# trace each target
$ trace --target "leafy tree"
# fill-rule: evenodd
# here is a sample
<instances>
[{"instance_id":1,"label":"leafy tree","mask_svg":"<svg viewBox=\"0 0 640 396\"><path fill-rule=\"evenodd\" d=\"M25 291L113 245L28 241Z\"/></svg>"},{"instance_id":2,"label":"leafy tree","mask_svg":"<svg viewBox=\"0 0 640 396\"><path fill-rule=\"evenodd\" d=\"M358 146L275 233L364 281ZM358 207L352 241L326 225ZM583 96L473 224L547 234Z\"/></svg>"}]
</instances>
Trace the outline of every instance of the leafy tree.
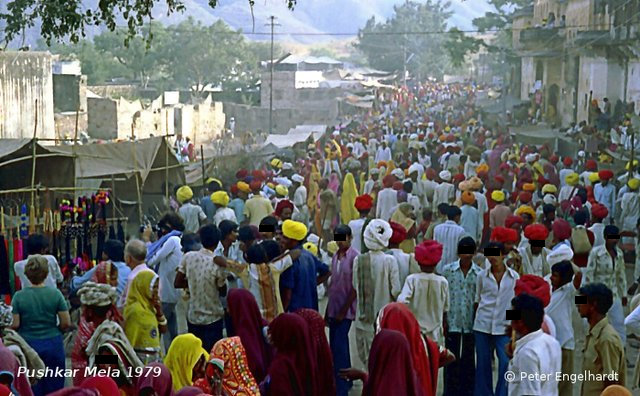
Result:
<instances>
[{"instance_id":1,"label":"leafy tree","mask_svg":"<svg viewBox=\"0 0 640 396\"><path fill-rule=\"evenodd\" d=\"M38 20L41 24L41 36L49 46L53 41L67 38L75 43L85 36L86 27L95 26L106 26L108 30L115 31L120 17L125 20L127 28L126 42L140 32L144 25L153 19L152 11L154 6L165 4L168 14L185 11L184 0L99 0L88 6L84 0L9 0L4 11L0 7L0 26L4 25L4 42L9 43L26 29L34 26ZM281 0L286 2L289 8L293 9L298 0ZM219 0L208 0L209 5L215 8ZM255 0L247 0L249 7L254 7Z\"/></svg>"},{"instance_id":2,"label":"leafy tree","mask_svg":"<svg viewBox=\"0 0 640 396\"><path fill-rule=\"evenodd\" d=\"M377 22L374 16L368 20L364 28L360 29L355 47L363 53L372 67L388 71L402 71L406 67L408 71L415 75L424 76L442 76L450 66L445 47L445 38L440 34L432 33L446 30L447 21L452 14L449 8L451 3L438 0L428 0L424 3L409 1L394 7L394 15L385 22Z\"/></svg>"}]
</instances>

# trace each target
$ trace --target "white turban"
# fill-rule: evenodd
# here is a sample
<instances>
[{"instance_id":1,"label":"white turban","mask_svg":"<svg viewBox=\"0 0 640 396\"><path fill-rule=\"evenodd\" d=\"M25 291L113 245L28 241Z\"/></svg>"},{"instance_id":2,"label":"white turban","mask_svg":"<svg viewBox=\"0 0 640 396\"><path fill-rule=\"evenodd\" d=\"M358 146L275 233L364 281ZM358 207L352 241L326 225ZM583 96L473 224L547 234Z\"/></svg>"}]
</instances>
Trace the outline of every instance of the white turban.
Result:
<instances>
[{"instance_id":1,"label":"white turban","mask_svg":"<svg viewBox=\"0 0 640 396\"><path fill-rule=\"evenodd\" d=\"M409 138L411 140L417 140L418 138L418 134L414 133L410 135Z\"/></svg>"},{"instance_id":2,"label":"white turban","mask_svg":"<svg viewBox=\"0 0 640 396\"><path fill-rule=\"evenodd\" d=\"M439 174L440 179L441 179L448 182L449 181L451 181L452 176L450 171L446 170L442 171Z\"/></svg>"},{"instance_id":3,"label":"white turban","mask_svg":"<svg viewBox=\"0 0 640 396\"><path fill-rule=\"evenodd\" d=\"M560 246L550 252L547 256L547 261L550 266L558 263L564 261L571 261L574 255L573 251L569 246L565 244L561 244Z\"/></svg>"},{"instance_id":4,"label":"white turban","mask_svg":"<svg viewBox=\"0 0 640 396\"><path fill-rule=\"evenodd\" d=\"M378 219L372 219L365 229L363 235L365 246L372 251L380 251L386 248L393 232L388 222Z\"/></svg>"},{"instance_id":5,"label":"white turban","mask_svg":"<svg viewBox=\"0 0 640 396\"><path fill-rule=\"evenodd\" d=\"M399 168L396 168L390 173L394 176L399 180L403 180L405 176L403 170Z\"/></svg>"},{"instance_id":6,"label":"white turban","mask_svg":"<svg viewBox=\"0 0 640 396\"><path fill-rule=\"evenodd\" d=\"M418 173L418 177L419 179L421 178L423 173L424 173L424 166L418 163L413 163L409 168L409 174L416 172Z\"/></svg>"},{"instance_id":7,"label":"white turban","mask_svg":"<svg viewBox=\"0 0 640 396\"><path fill-rule=\"evenodd\" d=\"M273 179L273 181L280 185L282 185L288 188L289 187L292 185L292 181L285 177L277 177Z\"/></svg>"},{"instance_id":8,"label":"white turban","mask_svg":"<svg viewBox=\"0 0 640 396\"><path fill-rule=\"evenodd\" d=\"M545 204L557 205L557 200L555 196L551 194L545 194L543 198L544 205Z\"/></svg>"},{"instance_id":9,"label":"white turban","mask_svg":"<svg viewBox=\"0 0 640 396\"><path fill-rule=\"evenodd\" d=\"M303 183L304 181L304 177L298 174L295 174L291 176L291 179L295 182L299 183Z\"/></svg>"},{"instance_id":10,"label":"white turban","mask_svg":"<svg viewBox=\"0 0 640 396\"><path fill-rule=\"evenodd\" d=\"M320 240L319 236L313 233L310 233L307 237L307 241L317 245L319 244Z\"/></svg>"},{"instance_id":11,"label":"white turban","mask_svg":"<svg viewBox=\"0 0 640 396\"><path fill-rule=\"evenodd\" d=\"M533 154L527 154L525 157L525 161L529 163L535 162L537 159L537 155L532 153Z\"/></svg>"},{"instance_id":12,"label":"white turban","mask_svg":"<svg viewBox=\"0 0 640 396\"><path fill-rule=\"evenodd\" d=\"M285 170L289 170L293 169L293 165L291 163L287 162L286 162L284 164L283 162L282 169Z\"/></svg>"},{"instance_id":13,"label":"white turban","mask_svg":"<svg viewBox=\"0 0 640 396\"><path fill-rule=\"evenodd\" d=\"M374 174L379 174L380 172L381 171L377 168L372 168L369 173L373 175Z\"/></svg>"}]
</instances>

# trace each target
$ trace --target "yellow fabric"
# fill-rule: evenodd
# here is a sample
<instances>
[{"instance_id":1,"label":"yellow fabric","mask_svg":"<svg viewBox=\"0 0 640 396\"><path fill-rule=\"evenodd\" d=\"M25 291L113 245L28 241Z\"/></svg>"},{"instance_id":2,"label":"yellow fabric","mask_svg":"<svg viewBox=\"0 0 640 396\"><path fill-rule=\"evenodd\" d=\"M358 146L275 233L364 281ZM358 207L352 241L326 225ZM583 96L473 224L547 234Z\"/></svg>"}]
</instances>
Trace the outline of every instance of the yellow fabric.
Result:
<instances>
[{"instance_id":1,"label":"yellow fabric","mask_svg":"<svg viewBox=\"0 0 640 396\"><path fill-rule=\"evenodd\" d=\"M307 228L303 223L291 220L285 220L282 225L282 232L285 237L299 241L303 240L307 236L307 232L308 232Z\"/></svg>"},{"instance_id":2,"label":"yellow fabric","mask_svg":"<svg viewBox=\"0 0 640 396\"><path fill-rule=\"evenodd\" d=\"M413 228L415 224L415 220L410 217L410 215L413 210L413 206L408 203L401 203L396 211L391 215L390 221L397 223L403 226L408 234L412 228ZM414 252L415 248L415 239L408 236L399 246L402 251L409 254Z\"/></svg>"},{"instance_id":3,"label":"yellow fabric","mask_svg":"<svg viewBox=\"0 0 640 396\"><path fill-rule=\"evenodd\" d=\"M319 173L318 173L316 168L315 172L312 170L311 176L309 181L307 203L310 212L315 211L317 207L317 198L319 191L318 181L319 181L321 177Z\"/></svg>"},{"instance_id":4,"label":"yellow fabric","mask_svg":"<svg viewBox=\"0 0 640 396\"><path fill-rule=\"evenodd\" d=\"M537 162L532 165L534 170L540 175L544 175L544 171L541 164Z\"/></svg>"},{"instance_id":5,"label":"yellow fabric","mask_svg":"<svg viewBox=\"0 0 640 396\"><path fill-rule=\"evenodd\" d=\"M479 173L487 172L489 171L489 167L487 164L483 163L476 167L476 172Z\"/></svg>"},{"instance_id":6,"label":"yellow fabric","mask_svg":"<svg viewBox=\"0 0 640 396\"><path fill-rule=\"evenodd\" d=\"M494 190L491 194L491 199L497 202L503 202L505 199L505 194L503 191L499 190Z\"/></svg>"},{"instance_id":7,"label":"yellow fabric","mask_svg":"<svg viewBox=\"0 0 640 396\"><path fill-rule=\"evenodd\" d=\"M281 196L286 197L284 196L288 196L288 188L283 185L277 185L275 188L276 193Z\"/></svg>"},{"instance_id":8,"label":"yellow fabric","mask_svg":"<svg viewBox=\"0 0 640 396\"><path fill-rule=\"evenodd\" d=\"M192 189L188 186L182 186L177 190L176 197L177 199L181 204L189 200L193 197L193 193Z\"/></svg>"},{"instance_id":9,"label":"yellow fabric","mask_svg":"<svg viewBox=\"0 0 640 396\"><path fill-rule=\"evenodd\" d=\"M533 218L535 219L536 215L536 213L534 209L530 206L527 205L523 205L518 208L516 212L516 215L520 216L523 214L528 214Z\"/></svg>"},{"instance_id":10,"label":"yellow fabric","mask_svg":"<svg viewBox=\"0 0 640 396\"><path fill-rule=\"evenodd\" d=\"M637 190L640 185L640 179L633 178L629 180L627 184L631 190Z\"/></svg>"},{"instance_id":11,"label":"yellow fabric","mask_svg":"<svg viewBox=\"0 0 640 396\"><path fill-rule=\"evenodd\" d=\"M590 182L593 183L598 182L600 180L597 172L591 172L588 177Z\"/></svg>"},{"instance_id":12,"label":"yellow fabric","mask_svg":"<svg viewBox=\"0 0 640 396\"><path fill-rule=\"evenodd\" d=\"M576 172L568 174L565 178L565 181L569 186L573 186L577 185L579 180L579 176Z\"/></svg>"},{"instance_id":13,"label":"yellow fabric","mask_svg":"<svg viewBox=\"0 0 640 396\"><path fill-rule=\"evenodd\" d=\"M303 246L303 248L311 253L315 256L319 255L318 254L318 246L311 242L306 242Z\"/></svg>"},{"instance_id":14,"label":"yellow fabric","mask_svg":"<svg viewBox=\"0 0 640 396\"><path fill-rule=\"evenodd\" d=\"M282 168L282 162L281 160L277 158L273 158L270 162L270 165L274 168L278 168L278 169Z\"/></svg>"},{"instance_id":15,"label":"yellow fabric","mask_svg":"<svg viewBox=\"0 0 640 396\"><path fill-rule=\"evenodd\" d=\"M215 205L226 207L228 204L230 200L229 196L226 191L219 190L211 194L211 200Z\"/></svg>"},{"instance_id":16,"label":"yellow fabric","mask_svg":"<svg viewBox=\"0 0 640 396\"><path fill-rule=\"evenodd\" d=\"M359 214L355 207L355 201L358 194L357 188L354 177L351 173L347 173L344 179L342 189L341 204L341 219L343 224L348 224L351 220L359 219Z\"/></svg>"},{"instance_id":17,"label":"yellow fabric","mask_svg":"<svg viewBox=\"0 0 640 396\"><path fill-rule=\"evenodd\" d=\"M193 369L200 358L204 355L205 361L209 359L208 353L202 346L202 341L191 333L178 335L171 344L164 360L164 363L171 373L174 391L178 391L184 387L193 385L192 374Z\"/></svg>"},{"instance_id":18,"label":"yellow fabric","mask_svg":"<svg viewBox=\"0 0 640 396\"><path fill-rule=\"evenodd\" d=\"M545 194L553 194L557 193L557 188L555 185L551 184L545 184L542 189L542 193Z\"/></svg>"},{"instance_id":19,"label":"yellow fabric","mask_svg":"<svg viewBox=\"0 0 640 396\"><path fill-rule=\"evenodd\" d=\"M392 171L396 168L393 160L389 160L387 163L386 172L385 171L385 176L391 174Z\"/></svg>"},{"instance_id":20,"label":"yellow fabric","mask_svg":"<svg viewBox=\"0 0 640 396\"><path fill-rule=\"evenodd\" d=\"M158 330L158 323L155 314L155 310L152 303L152 291L153 287L158 281L158 277L153 271L147 270L143 270L135 276L130 284L124 309L124 327L125 333L132 346L136 349L153 348L160 348L160 338Z\"/></svg>"},{"instance_id":21,"label":"yellow fabric","mask_svg":"<svg viewBox=\"0 0 640 396\"><path fill-rule=\"evenodd\" d=\"M251 191L249 184L243 181L239 181L237 184L238 190L246 193L250 193Z\"/></svg>"},{"instance_id":22,"label":"yellow fabric","mask_svg":"<svg viewBox=\"0 0 640 396\"><path fill-rule=\"evenodd\" d=\"M524 191L531 192L535 191L535 184L531 183L527 183L523 184L522 188Z\"/></svg>"},{"instance_id":23,"label":"yellow fabric","mask_svg":"<svg viewBox=\"0 0 640 396\"><path fill-rule=\"evenodd\" d=\"M360 172L359 181L360 188L359 191L359 195L365 194L364 193L364 186L366 183L366 177L365 172Z\"/></svg>"},{"instance_id":24,"label":"yellow fabric","mask_svg":"<svg viewBox=\"0 0 640 396\"><path fill-rule=\"evenodd\" d=\"M628 172L630 170L632 165L631 161L630 161L626 164L625 168ZM633 160L633 167L637 167L639 162L638 160Z\"/></svg>"},{"instance_id":25,"label":"yellow fabric","mask_svg":"<svg viewBox=\"0 0 640 396\"><path fill-rule=\"evenodd\" d=\"M333 255L334 254L339 250L339 246L338 246L336 241L330 241L327 245L327 249L329 253Z\"/></svg>"}]
</instances>

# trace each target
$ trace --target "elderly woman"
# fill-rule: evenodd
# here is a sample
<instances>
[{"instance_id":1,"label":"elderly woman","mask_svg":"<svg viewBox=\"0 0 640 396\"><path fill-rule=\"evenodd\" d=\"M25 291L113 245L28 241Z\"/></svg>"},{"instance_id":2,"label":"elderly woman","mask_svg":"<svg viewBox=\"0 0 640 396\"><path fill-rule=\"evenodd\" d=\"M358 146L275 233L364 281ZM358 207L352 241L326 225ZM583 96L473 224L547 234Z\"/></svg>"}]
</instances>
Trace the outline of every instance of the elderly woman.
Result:
<instances>
[{"instance_id":1,"label":"elderly woman","mask_svg":"<svg viewBox=\"0 0 640 396\"><path fill-rule=\"evenodd\" d=\"M30 286L16 293L13 299L13 321L12 328L16 330L38 354L46 366L51 369L65 369L65 356L62 332L70 327L70 319L68 306L62 294L57 288L45 287L44 283L49 273L49 264L47 259L40 255L34 255L29 258L25 268L25 274L31 283ZM40 380L33 388L35 395L43 395L54 392L64 387L64 377L48 377Z\"/></svg>"}]
</instances>

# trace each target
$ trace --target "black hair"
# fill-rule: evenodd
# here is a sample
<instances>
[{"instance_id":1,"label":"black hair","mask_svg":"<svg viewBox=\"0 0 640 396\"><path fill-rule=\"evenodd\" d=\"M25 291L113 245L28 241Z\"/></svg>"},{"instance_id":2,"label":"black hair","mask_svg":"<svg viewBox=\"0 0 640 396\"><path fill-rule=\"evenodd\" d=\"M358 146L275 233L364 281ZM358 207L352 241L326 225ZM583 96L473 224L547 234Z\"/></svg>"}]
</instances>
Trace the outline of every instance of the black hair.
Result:
<instances>
[{"instance_id":1,"label":"black hair","mask_svg":"<svg viewBox=\"0 0 640 396\"><path fill-rule=\"evenodd\" d=\"M91 310L93 314L100 318L105 318L112 307L111 305L99 306L97 306L92 305L86 307Z\"/></svg>"},{"instance_id":2,"label":"black hair","mask_svg":"<svg viewBox=\"0 0 640 396\"><path fill-rule=\"evenodd\" d=\"M183 232L185 229L184 221L181 216L174 212L166 212L160 220L158 225L161 228Z\"/></svg>"},{"instance_id":3,"label":"black hair","mask_svg":"<svg viewBox=\"0 0 640 396\"><path fill-rule=\"evenodd\" d=\"M408 192L406 193L411 193L413 189L413 183L409 180L405 181L404 180L403 187L403 191Z\"/></svg>"},{"instance_id":4,"label":"black hair","mask_svg":"<svg viewBox=\"0 0 640 396\"><path fill-rule=\"evenodd\" d=\"M210 192L212 193L218 191L222 189L222 185L217 181L214 180L210 182L207 187L209 191Z\"/></svg>"},{"instance_id":5,"label":"black hair","mask_svg":"<svg viewBox=\"0 0 640 396\"><path fill-rule=\"evenodd\" d=\"M601 283L590 283L580 288L580 294L587 297L588 303L595 303L597 312L605 316L613 304L613 296L612 292L608 287Z\"/></svg>"},{"instance_id":6,"label":"black hair","mask_svg":"<svg viewBox=\"0 0 640 396\"><path fill-rule=\"evenodd\" d=\"M490 241L485 247L485 249L489 248L500 249L502 255L505 255L509 252L507 252L504 244L500 242L492 241Z\"/></svg>"},{"instance_id":7,"label":"black hair","mask_svg":"<svg viewBox=\"0 0 640 396\"><path fill-rule=\"evenodd\" d=\"M454 205L450 205L452 206L449 206L447 212L447 216L448 220L453 220L457 217L461 215L461 209L458 207Z\"/></svg>"},{"instance_id":8,"label":"black hair","mask_svg":"<svg viewBox=\"0 0 640 396\"><path fill-rule=\"evenodd\" d=\"M578 188L576 193L574 194L579 197L581 198L582 204L586 203L588 200L588 195L586 189L585 189L581 187L579 188Z\"/></svg>"},{"instance_id":9,"label":"black hair","mask_svg":"<svg viewBox=\"0 0 640 396\"><path fill-rule=\"evenodd\" d=\"M104 247L104 251L109 259L114 262L124 262L124 247L125 247L124 243L119 240L115 239L110 239L105 242Z\"/></svg>"},{"instance_id":10,"label":"black hair","mask_svg":"<svg viewBox=\"0 0 640 396\"><path fill-rule=\"evenodd\" d=\"M264 248L264 243L252 244L247 251L246 256L247 262L251 264L260 264L268 262L267 253Z\"/></svg>"},{"instance_id":11,"label":"black hair","mask_svg":"<svg viewBox=\"0 0 640 396\"><path fill-rule=\"evenodd\" d=\"M553 265L551 269L552 272L557 272L560 276L562 284L565 284L571 281L574 274L573 266L570 261L564 261L559 262Z\"/></svg>"},{"instance_id":12,"label":"black hair","mask_svg":"<svg viewBox=\"0 0 640 396\"><path fill-rule=\"evenodd\" d=\"M554 205L550 204L547 204L543 205L543 214L555 213L556 209L556 208Z\"/></svg>"},{"instance_id":13,"label":"black hair","mask_svg":"<svg viewBox=\"0 0 640 396\"><path fill-rule=\"evenodd\" d=\"M513 309L519 311L521 320L531 333L540 329L544 318L544 307L542 301L538 298L525 293L523 293L513 298L511 302Z\"/></svg>"},{"instance_id":14,"label":"black hair","mask_svg":"<svg viewBox=\"0 0 640 396\"><path fill-rule=\"evenodd\" d=\"M276 217L272 216L269 216L265 217L261 220L259 225L262 226L272 226L275 228L276 228L278 224L278 220Z\"/></svg>"},{"instance_id":15,"label":"black hair","mask_svg":"<svg viewBox=\"0 0 640 396\"><path fill-rule=\"evenodd\" d=\"M458 250L462 247L472 247L474 251L477 249L477 245L475 241L472 237L468 236L467 237L463 237L458 243Z\"/></svg>"},{"instance_id":16,"label":"black hair","mask_svg":"<svg viewBox=\"0 0 640 396\"><path fill-rule=\"evenodd\" d=\"M249 225L245 225L238 228L238 240L242 242L246 242L258 239L257 236L259 236L258 229L257 227Z\"/></svg>"},{"instance_id":17,"label":"black hair","mask_svg":"<svg viewBox=\"0 0 640 396\"><path fill-rule=\"evenodd\" d=\"M221 240L221 235L219 230L214 224L208 224L201 227L198 232L201 242L204 247L208 249L216 248Z\"/></svg>"},{"instance_id":18,"label":"black hair","mask_svg":"<svg viewBox=\"0 0 640 396\"><path fill-rule=\"evenodd\" d=\"M606 225L603 232L604 237L606 238L610 236L619 236L619 229L617 226L613 225Z\"/></svg>"},{"instance_id":19,"label":"black hair","mask_svg":"<svg viewBox=\"0 0 640 396\"><path fill-rule=\"evenodd\" d=\"M198 234L192 233L184 233L181 238L181 242L182 250L185 253L197 250L199 250L198 246L201 247L200 238Z\"/></svg>"},{"instance_id":20,"label":"black hair","mask_svg":"<svg viewBox=\"0 0 640 396\"><path fill-rule=\"evenodd\" d=\"M280 256L281 252L280 246L276 241L270 240L266 240L260 243L263 247L266 253L268 260L270 261L279 256Z\"/></svg>"},{"instance_id":21,"label":"black hair","mask_svg":"<svg viewBox=\"0 0 640 396\"><path fill-rule=\"evenodd\" d=\"M344 235L348 236L352 236L352 231L350 227L349 226L344 224L337 225L334 231L334 234Z\"/></svg>"},{"instance_id":22,"label":"black hair","mask_svg":"<svg viewBox=\"0 0 640 396\"><path fill-rule=\"evenodd\" d=\"M41 254L43 250L47 248L49 244L47 239L44 235L40 234L32 234L27 238L26 245L27 253L30 255Z\"/></svg>"},{"instance_id":23,"label":"black hair","mask_svg":"<svg viewBox=\"0 0 640 396\"><path fill-rule=\"evenodd\" d=\"M440 213L444 215L445 214L447 214L449 206L450 205L446 203L442 203L438 205L437 208L439 212Z\"/></svg>"},{"instance_id":24,"label":"black hair","mask_svg":"<svg viewBox=\"0 0 640 396\"><path fill-rule=\"evenodd\" d=\"M223 240L230 234L238 229L238 224L230 220L224 220L219 223L218 228L220 232L220 239Z\"/></svg>"},{"instance_id":25,"label":"black hair","mask_svg":"<svg viewBox=\"0 0 640 396\"><path fill-rule=\"evenodd\" d=\"M585 225L588 219L588 214L586 211L580 210L574 214L573 218L576 225Z\"/></svg>"}]
</instances>

